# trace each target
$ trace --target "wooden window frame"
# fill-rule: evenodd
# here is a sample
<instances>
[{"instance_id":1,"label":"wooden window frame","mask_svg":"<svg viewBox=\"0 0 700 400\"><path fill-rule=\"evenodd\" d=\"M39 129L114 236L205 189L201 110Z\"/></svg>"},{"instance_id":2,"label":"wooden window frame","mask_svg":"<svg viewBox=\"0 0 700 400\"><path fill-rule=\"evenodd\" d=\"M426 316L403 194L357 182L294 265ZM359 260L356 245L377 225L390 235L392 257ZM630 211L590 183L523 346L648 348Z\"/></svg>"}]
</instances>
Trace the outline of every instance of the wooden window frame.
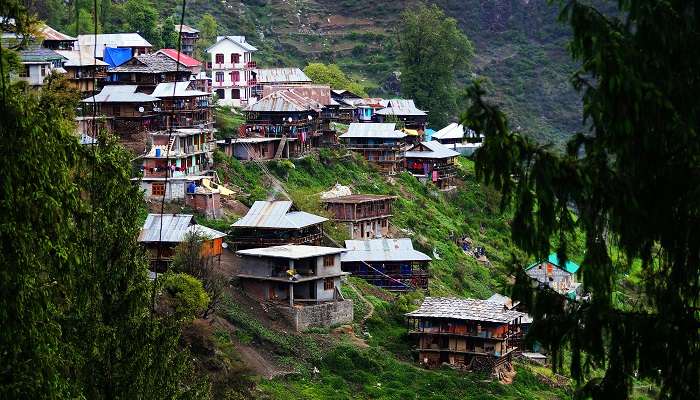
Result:
<instances>
[{"instance_id":1,"label":"wooden window frame","mask_svg":"<svg viewBox=\"0 0 700 400\"><path fill-rule=\"evenodd\" d=\"M224 62L224 54L222 53L219 53L215 54L215 63L218 64L223 64Z\"/></svg>"},{"instance_id":2,"label":"wooden window frame","mask_svg":"<svg viewBox=\"0 0 700 400\"><path fill-rule=\"evenodd\" d=\"M324 290L334 290L335 288L335 282L334 278L325 278L324 281Z\"/></svg>"},{"instance_id":3,"label":"wooden window frame","mask_svg":"<svg viewBox=\"0 0 700 400\"><path fill-rule=\"evenodd\" d=\"M335 255L325 255L323 258L323 263L324 267L331 267L335 265Z\"/></svg>"},{"instance_id":4,"label":"wooden window frame","mask_svg":"<svg viewBox=\"0 0 700 400\"><path fill-rule=\"evenodd\" d=\"M151 188L152 196L165 196L165 183L163 182L155 182L151 184Z\"/></svg>"}]
</instances>

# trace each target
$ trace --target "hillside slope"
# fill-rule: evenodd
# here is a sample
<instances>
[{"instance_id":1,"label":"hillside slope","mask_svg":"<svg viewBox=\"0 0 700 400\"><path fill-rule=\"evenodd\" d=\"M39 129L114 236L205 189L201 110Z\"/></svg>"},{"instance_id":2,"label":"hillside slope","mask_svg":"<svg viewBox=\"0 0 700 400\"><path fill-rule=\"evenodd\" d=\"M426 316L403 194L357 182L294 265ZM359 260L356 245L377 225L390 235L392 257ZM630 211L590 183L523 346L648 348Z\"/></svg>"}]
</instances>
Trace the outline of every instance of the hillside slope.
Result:
<instances>
[{"instance_id":1,"label":"hillside slope","mask_svg":"<svg viewBox=\"0 0 700 400\"><path fill-rule=\"evenodd\" d=\"M541 141L560 141L569 134L581 129L581 106L579 98L567 80L575 68L566 51L569 29L557 21L557 8L544 0L434 0L450 16L454 17L476 47L472 73L460 78L463 83L477 77L486 78L489 90L511 115L513 125ZM292 63L301 66L316 60L337 63L368 86L373 94L390 95L394 88L384 83L398 69L392 44L392 30L402 10L416 4L417 0L401 0L390 2L376 2L364 0L260 0L212 2L198 0L188 3L187 22L194 24L205 11L217 16L221 33L239 33L251 36L250 40L260 48L259 58L265 65L283 65ZM175 8L175 0L158 2L163 15L169 15Z\"/></svg>"}]
</instances>

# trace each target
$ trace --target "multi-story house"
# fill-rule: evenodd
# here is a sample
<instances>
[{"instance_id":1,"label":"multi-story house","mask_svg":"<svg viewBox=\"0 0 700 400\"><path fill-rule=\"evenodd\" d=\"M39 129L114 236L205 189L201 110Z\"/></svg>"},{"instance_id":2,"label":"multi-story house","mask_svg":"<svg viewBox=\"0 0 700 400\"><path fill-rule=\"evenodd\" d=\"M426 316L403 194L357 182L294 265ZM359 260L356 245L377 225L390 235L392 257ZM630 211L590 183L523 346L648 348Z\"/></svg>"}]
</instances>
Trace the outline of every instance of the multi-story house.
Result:
<instances>
[{"instance_id":1,"label":"multi-story house","mask_svg":"<svg viewBox=\"0 0 700 400\"><path fill-rule=\"evenodd\" d=\"M435 141L417 143L405 152L405 156L406 170L423 182L431 182L441 190L446 190L454 187L453 182L456 171L455 160L460 154Z\"/></svg>"},{"instance_id":2,"label":"multi-story house","mask_svg":"<svg viewBox=\"0 0 700 400\"><path fill-rule=\"evenodd\" d=\"M347 148L361 154L368 161L376 165L383 172L389 174L394 174L403 170L406 133L395 130L396 123L351 123L347 132L339 136L340 140L345 144Z\"/></svg>"},{"instance_id":3,"label":"multi-story house","mask_svg":"<svg viewBox=\"0 0 700 400\"><path fill-rule=\"evenodd\" d=\"M97 94L81 101L82 106L78 117L87 130L96 117L97 121L103 121L108 129L119 137L120 142L136 154L140 155L145 151L149 140L149 133L160 129L162 120L161 107L161 100L153 96L138 91L137 85L110 85L105 87ZM80 133L87 133L93 136L94 132L85 130Z\"/></svg>"},{"instance_id":4,"label":"multi-story house","mask_svg":"<svg viewBox=\"0 0 700 400\"><path fill-rule=\"evenodd\" d=\"M297 244L320 245L323 235L323 223L328 219L309 213L296 210L291 201L256 201L246 215L232 225L232 243L239 249L247 248L266 247L287 244Z\"/></svg>"},{"instance_id":5,"label":"multi-story house","mask_svg":"<svg viewBox=\"0 0 700 400\"><path fill-rule=\"evenodd\" d=\"M560 261L557 253L551 253L547 260L538 261L526 267L525 270L526 274L540 285L547 287L561 294L571 298L576 298L581 284L576 281L576 274L580 267L579 265L569 260L564 263Z\"/></svg>"},{"instance_id":6,"label":"multi-story house","mask_svg":"<svg viewBox=\"0 0 700 400\"><path fill-rule=\"evenodd\" d=\"M407 99L391 99L385 101L386 107L375 112L379 122L402 122L406 130L411 130L416 131L416 137L418 141L422 140L422 136L427 124L427 113L417 108L413 100Z\"/></svg>"},{"instance_id":7,"label":"multi-story house","mask_svg":"<svg viewBox=\"0 0 700 400\"><path fill-rule=\"evenodd\" d=\"M168 82L189 82L191 75L190 70L180 65L170 57L162 53L155 53L151 54L145 54L133 57L129 61L109 70L109 78L106 84L129 85L138 85L140 91L147 93L151 93L158 84Z\"/></svg>"},{"instance_id":8,"label":"multi-story house","mask_svg":"<svg viewBox=\"0 0 700 400\"><path fill-rule=\"evenodd\" d=\"M340 268L340 254L346 249L340 248L300 245L283 245L271 247L239 250L236 254L242 257L240 270L237 276L245 293L249 296L261 302L270 303L286 317L296 330L301 331L311 327L325 327L353 322L352 301L344 299L340 291L342 277L348 275Z\"/></svg>"},{"instance_id":9,"label":"multi-story house","mask_svg":"<svg viewBox=\"0 0 700 400\"><path fill-rule=\"evenodd\" d=\"M389 291L401 292L410 291L418 289L427 290L429 279L428 263L432 260L429 256L414 249L410 238L395 239L346 240L345 245L347 252L342 255L342 270L367 281L371 284Z\"/></svg>"},{"instance_id":10,"label":"multi-story house","mask_svg":"<svg viewBox=\"0 0 700 400\"><path fill-rule=\"evenodd\" d=\"M191 74L190 79L195 84L194 88L201 91L211 93L212 89L211 80L203 70L203 66L201 62L189 56L174 49L160 49L157 53L165 55L175 61L180 63L181 68L188 69Z\"/></svg>"},{"instance_id":11,"label":"multi-story house","mask_svg":"<svg viewBox=\"0 0 700 400\"><path fill-rule=\"evenodd\" d=\"M181 49L183 53L191 57L194 55L195 47L197 42L199 38L199 30L187 25L183 25L175 24L175 30L179 33L181 41Z\"/></svg>"},{"instance_id":12,"label":"multi-story house","mask_svg":"<svg viewBox=\"0 0 700 400\"><path fill-rule=\"evenodd\" d=\"M384 237L389 233L389 218L391 217L392 205L397 196L374 195L368 194L357 194L321 199L322 202L333 217L333 220L347 225L350 239L370 239Z\"/></svg>"},{"instance_id":13,"label":"multi-story house","mask_svg":"<svg viewBox=\"0 0 700 400\"><path fill-rule=\"evenodd\" d=\"M218 36L215 44L209 47L207 51L211 57L207 65L211 72L213 90L217 96L219 104L239 107L248 103L251 96L251 87L256 84L253 72L257 64L252 60L253 52L258 51L255 47L247 43L244 36Z\"/></svg>"},{"instance_id":14,"label":"multi-story house","mask_svg":"<svg viewBox=\"0 0 700 400\"><path fill-rule=\"evenodd\" d=\"M517 348L512 342L513 338L520 337L520 323L525 314L517 311L505 309L500 303L485 300L426 297L419 309L406 314L409 334L417 339L416 351L419 363L429 368L436 368L446 363L460 368L490 372L502 365L511 361L513 353Z\"/></svg>"},{"instance_id":15,"label":"multi-story house","mask_svg":"<svg viewBox=\"0 0 700 400\"><path fill-rule=\"evenodd\" d=\"M58 54L62 55L65 59L63 67L66 71L66 77L74 88L81 92L82 97L92 95L101 83L101 81L107 77L107 63L101 60L94 58L91 54L87 54L78 50L55 50Z\"/></svg>"},{"instance_id":16,"label":"multi-story house","mask_svg":"<svg viewBox=\"0 0 700 400\"><path fill-rule=\"evenodd\" d=\"M38 88L44 85L44 79L54 71L65 72L62 66L65 59L62 55L53 50L40 47L33 47L20 51L19 53L22 66L18 76L19 80L25 81L31 88Z\"/></svg>"}]
</instances>

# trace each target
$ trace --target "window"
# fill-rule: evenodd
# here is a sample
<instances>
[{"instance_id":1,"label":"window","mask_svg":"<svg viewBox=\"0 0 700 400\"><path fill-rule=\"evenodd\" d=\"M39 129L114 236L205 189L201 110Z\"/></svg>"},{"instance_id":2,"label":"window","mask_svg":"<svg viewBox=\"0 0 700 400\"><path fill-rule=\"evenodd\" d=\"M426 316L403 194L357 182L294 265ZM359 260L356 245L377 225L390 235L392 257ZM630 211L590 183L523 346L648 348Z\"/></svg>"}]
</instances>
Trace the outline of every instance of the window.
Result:
<instances>
[{"instance_id":1,"label":"window","mask_svg":"<svg viewBox=\"0 0 700 400\"><path fill-rule=\"evenodd\" d=\"M215 55L215 62L218 64L223 64L224 62L224 55L220 53Z\"/></svg>"},{"instance_id":2,"label":"window","mask_svg":"<svg viewBox=\"0 0 700 400\"><path fill-rule=\"evenodd\" d=\"M217 89L215 92L218 99L224 99L225 97L225 91L222 89Z\"/></svg>"},{"instance_id":3,"label":"window","mask_svg":"<svg viewBox=\"0 0 700 400\"><path fill-rule=\"evenodd\" d=\"M23 65L19 73L19 76L22 77L29 77L30 75L30 70L29 65Z\"/></svg>"},{"instance_id":4,"label":"window","mask_svg":"<svg viewBox=\"0 0 700 400\"><path fill-rule=\"evenodd\" d=\"M232 99L240 99L240 90L238 89L232 89L231 94Z\"/></svg>"},{"instance_id":5,"label":"window","mask_svg":"<svg viewBox=\"0 0 700 400\"><path fill-rule=\"evenodd\" d=\"M230 74L232 82L238 82L240 79L240 72L238 71L232 71Z\"/></svg>"},{"instance_id":6,"label":"window","mask_svg":"<svg viewBox=\"0 0 700 400\"><path fill-rule=\"evenodd\" d=\"M47 72L47 66L45 65L41 65L41 77L46 76Z\"/></svg>"},{"instance_id":7,"label":"window","mask_svg":"<svg viewBox=\"0 0 700 400\"><path fill-rule=\"evenodd\" d=\"M333 255L326 255L325 257L324 255L323 263L324 267L330 267L335 265L335 256Z\"/></svg>"},{"instance_id":8,"label":"window","mask_svg":"<svg viewBox=\"0 0 700 400\"><path fill-rule=\"evenodd\" d=\"M159 182L155 182L157 183L152 183L152 188L151 186L152 192L152 196L164 196L165 194L165 183Z\"/></svg>"},{"instance_id":9,"label":"window","mask_svg":"<svg viewBox=\"0 0 700 400\"><path fill-rule=\"evenodd\" d=\"M334 278L328 278L324 279L324 290L333 290L335 287Z\"/></svg>"},{"instance_id":10,"label":"window","mask_svg":"<svg viewBox=\"0 0 700 400\"><path fill-rule=\"evenodd\" d=\"M222 72L216 72L215 78L216 80L216 82L223 82L224 80L224 73Z\"/></svg>"},{"instance_id":11,"label":"window","mask_svg":"<svg viewBox=\"0 0 700 400\"><path fill-rule=\"evenodd\" d=\"M234 63L239 63L240 59L240 55L236 53L232 53L231 56L231 63L236 64Z\"/></svg>"}]
</instances>

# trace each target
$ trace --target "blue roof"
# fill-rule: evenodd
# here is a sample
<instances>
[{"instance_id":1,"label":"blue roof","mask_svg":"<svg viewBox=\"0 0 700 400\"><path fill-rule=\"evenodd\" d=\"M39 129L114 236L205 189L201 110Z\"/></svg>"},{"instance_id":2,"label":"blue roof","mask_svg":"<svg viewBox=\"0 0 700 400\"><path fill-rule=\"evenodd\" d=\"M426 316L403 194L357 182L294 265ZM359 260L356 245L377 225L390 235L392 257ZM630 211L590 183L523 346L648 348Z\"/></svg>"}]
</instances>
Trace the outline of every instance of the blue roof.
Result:
<instances>
[{"instance_id":1,"label":"blue roof","mask_svg":"<svg viewBox=\"0 0 700 400\"><path fill-rule=\"evenodd\" d=\"M579 265L569 260L562 266L556 253L551 253L548 258L548 262L572 274L576 273L580 267ZM533 268L533 267L542 263L542 261L538 261L528 266L526 270Z\"/></svg>"},{"instance_id":2,"label":"blue roof","mask_svg":"<svg viewBox=\"0 0 700 400\"><path fill-rule=\"evenodd\" d=\"M105 47L104 51L104 55L103 60L109 64L109 68L113 68L123 64L128 61L132 58L132 48L119 48Z\"/></svg>"}]
</instances>

